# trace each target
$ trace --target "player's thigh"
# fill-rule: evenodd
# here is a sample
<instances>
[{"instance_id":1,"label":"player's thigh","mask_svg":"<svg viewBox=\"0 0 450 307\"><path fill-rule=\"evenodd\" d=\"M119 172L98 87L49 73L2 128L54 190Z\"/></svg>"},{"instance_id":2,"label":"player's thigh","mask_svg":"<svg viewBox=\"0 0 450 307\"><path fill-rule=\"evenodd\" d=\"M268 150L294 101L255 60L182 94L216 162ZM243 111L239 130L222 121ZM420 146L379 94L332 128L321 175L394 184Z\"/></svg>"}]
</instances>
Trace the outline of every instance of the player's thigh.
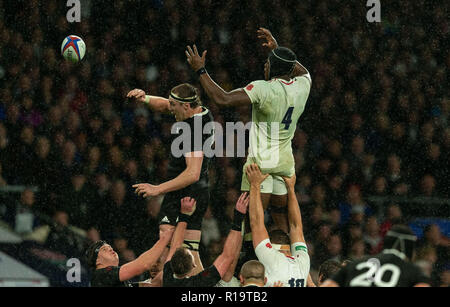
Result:
<instances>
[{"instance_id":1,"label":"player's thigh","mask_svg":"<svg viewBox=\"0 0 450 307\"><path fill-rule=\"evenodd\" d=\"M287 201L287 193L288 193L285 182L281 176L274 175L273 178L273 183L272 195L275 196L285 196Z\"/></svg>"}]
</instances>

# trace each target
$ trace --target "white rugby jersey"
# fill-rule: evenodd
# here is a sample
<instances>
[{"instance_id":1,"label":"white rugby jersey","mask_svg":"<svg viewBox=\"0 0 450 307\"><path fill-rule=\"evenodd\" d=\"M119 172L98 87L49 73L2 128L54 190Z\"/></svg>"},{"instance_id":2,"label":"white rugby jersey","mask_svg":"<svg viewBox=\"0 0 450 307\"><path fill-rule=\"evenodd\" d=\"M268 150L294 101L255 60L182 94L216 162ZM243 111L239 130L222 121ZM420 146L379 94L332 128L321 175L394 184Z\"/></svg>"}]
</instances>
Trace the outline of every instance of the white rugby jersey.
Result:
<instances>
[{"instance_id":1,"label":"white rugby jersey","mask_svg":"<svg viewBox=\"0 0 450 307\"><path fill-rule=\"evenodd\" d=\"M301 242L296 242L291 245L291 252L292 256L287 256L273 247L269 239L265 239L259 243L255 250L258 260L265 266L265 274L267 278L267 287L272 287L275 282L280 281L282 282L284 287L306 287L308 277L310 268L310 260L306 244Z\"/></svg>"},{"instance_id":2,"label":"white rugby jersey","mask_svg":"<svg viewBox=\"0 0 450 307\"><path fill-rule=\"evenodd\" d=\"M310 74L306 74L287 81L280 79L273 79L269 81L261 80L252 82L244 88L252 103L252 125L250 133L248 162L257 163L263 173L269 173L273 175L286 176L292 176L295 170L292 150L291 141L294 136L298 121L304 110L310 92L311 82Z\"/></svg>"}]
</instances>

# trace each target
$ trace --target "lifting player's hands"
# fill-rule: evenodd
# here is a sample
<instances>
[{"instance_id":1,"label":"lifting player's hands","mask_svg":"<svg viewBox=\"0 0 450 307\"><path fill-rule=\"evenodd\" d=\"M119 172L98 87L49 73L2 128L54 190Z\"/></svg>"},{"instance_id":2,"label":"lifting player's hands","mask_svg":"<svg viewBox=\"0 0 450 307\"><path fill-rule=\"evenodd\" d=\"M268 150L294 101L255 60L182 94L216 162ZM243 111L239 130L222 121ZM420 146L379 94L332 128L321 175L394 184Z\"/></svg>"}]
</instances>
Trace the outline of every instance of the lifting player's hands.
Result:
<instances>
[{"instance_id":1,"label":"lifting player's hands","mask_svg":"<svg viewBox=\"0 0 450 307\"><path fill-rule=\"evenodd\" d=\"M192 198L188 197L185 197L181 199L181 213L184 214L191 216L195 211L196 207L196 200Z\"/></svg>"},{"instance_id":2,"label":"lifting player's hands","mask_svg":"<svg viewBox=\"0 0 450 307\"><path fill-rule=\"evenodd\" d=\"M145 183L140 183L142 184L136 184L131 187L136 188L135 193L141 196L141 194L144 198L157 196L161 194L162 194L160 189L158 185L153 185Z\"/></svg>"},{"instance_id":3,"label":"lifting player's hands","mask_svg":"<svg viewBox=\"0 0 450 307\"><path fill-rule=\"evenodd\" d=\"M269 48L271 50L272 50L278 47L277 41L276 40L268 29L267 29L260 27L257 31L258 38L262 39L266 40L265 41L262 45Z\"/></svg>"},{"instance_id":4,"label":"lifting player's hands","mask_svg":"<svg viewBox=\"0 0 450 307\"><path fill-rule=\"evenodd\" d=\"M250 193L245 192L241 194L236 204L236 210L243 214L246 214L250 199L249 194Z\"/></svg>"},{"instance_id":5,"label":"lifting player's hands","mask_svg":"<svg viewBox=\"0 0 450 307\"><path fill-rule=\"evenodd\" d=\"M294 172L293 176L289 177L282 177L285 182L286 186L286 188L290 191L294 191L296 182L296 176Z\"/></svg>"},{"instance_id":6,"label":"lifting player's hands","mask_svg":"<svg viewBox=\"0 0 450 307\"><path fill-rule=\"evenodd\" d=\"M146 95L144 91L140 89L133 89L135 90L131 90L127 95L127 98L134 99L137 101L141 102L145 102L145 95Z\"/></svg>"},{"instance_id":7,"label":"lifting player's hands","mask_svg":"<svg viewBox=\"0 0 450 307\"><path fill-rule=\"evenodd\" d=\"M264 180L270 175L268 174L262 174L257 164L254 163L247 166L245 171L248 179L251 184L259 187Z\"/></svg>"},{"instance_id":8,"label":"lifting player's hands","mask_svg":"<svg viewBox=\"0 0 450 307\"><path fill-rule=\"evenodd\" d=\"M203 51L202 56L199 55L196 45L194 44L192 49L190 46L187 46L187 51L186 49L185 53L187 57L187 61L195 72L204 67L205 66L206 56L207 50Z\"/></svg>"},{"instance_id":9,"label":"lifting player's hands","mask_svg":"<svg viewBox=\"0 0 450 307\"><path fill-rule=\"evenodd\" d=\"M278 282L274 282L272 287L283 287L283 283L280 281L276 281Z\"/></svg>"}]
</instances>

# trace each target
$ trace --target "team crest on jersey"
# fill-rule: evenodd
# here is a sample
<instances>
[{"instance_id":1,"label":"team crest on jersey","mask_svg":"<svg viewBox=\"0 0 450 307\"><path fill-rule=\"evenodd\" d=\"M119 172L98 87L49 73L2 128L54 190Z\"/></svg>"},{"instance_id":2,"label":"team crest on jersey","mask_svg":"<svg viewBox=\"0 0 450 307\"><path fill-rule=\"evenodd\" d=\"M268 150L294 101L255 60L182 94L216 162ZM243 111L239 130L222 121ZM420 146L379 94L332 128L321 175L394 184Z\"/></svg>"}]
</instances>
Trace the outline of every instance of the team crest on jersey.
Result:
<instances>
[{"instance_id":1,"label":"team crest on jersey","mask_svg":"<svg viewBox=\"0 0 450 307\"><path fill-rule=\"evenodd\" d=\"M272 246L269 242L268 244L267 242L266 247L271 248L272 248Z\"/></svg>"},{"instance_id":2,"label":"team crest on jersey","mask_svg":"<svg viewBox=\"0 0 450 307\"><path fill-rule=\"evenodd\" d=\"M249 84L246 88L246 90L251 91L253 89L254 85L253 84Z\"/></svg>"}]
</instances>

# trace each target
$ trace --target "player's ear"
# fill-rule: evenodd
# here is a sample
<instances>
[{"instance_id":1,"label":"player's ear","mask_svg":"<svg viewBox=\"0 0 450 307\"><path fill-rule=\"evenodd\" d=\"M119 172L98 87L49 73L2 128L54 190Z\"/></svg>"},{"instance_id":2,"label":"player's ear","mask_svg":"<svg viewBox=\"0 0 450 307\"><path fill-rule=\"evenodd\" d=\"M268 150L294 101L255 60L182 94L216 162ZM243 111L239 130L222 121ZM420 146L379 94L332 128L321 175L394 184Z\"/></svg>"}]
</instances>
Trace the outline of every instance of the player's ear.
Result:
<instances>
[{"instance_id":1,"label":"player's ear","mask_svg":"<svg viewBox=\"0 0 450 307\"><path fill-rule=\"evenodd\" d=\"M268 284L267 283L267 277L264 277L264 285Z\"/></svg>"},{"instance_id":2,"label":"player's ear","mask_svg":"<svg viewBox=\"0 0 450 307\"><path fill-rule=\"evenodd\" d=\"M244 285L244 279L240 273L239 277L239 281L240 279L241 286Z\"/></svg>"}]
</instances>

